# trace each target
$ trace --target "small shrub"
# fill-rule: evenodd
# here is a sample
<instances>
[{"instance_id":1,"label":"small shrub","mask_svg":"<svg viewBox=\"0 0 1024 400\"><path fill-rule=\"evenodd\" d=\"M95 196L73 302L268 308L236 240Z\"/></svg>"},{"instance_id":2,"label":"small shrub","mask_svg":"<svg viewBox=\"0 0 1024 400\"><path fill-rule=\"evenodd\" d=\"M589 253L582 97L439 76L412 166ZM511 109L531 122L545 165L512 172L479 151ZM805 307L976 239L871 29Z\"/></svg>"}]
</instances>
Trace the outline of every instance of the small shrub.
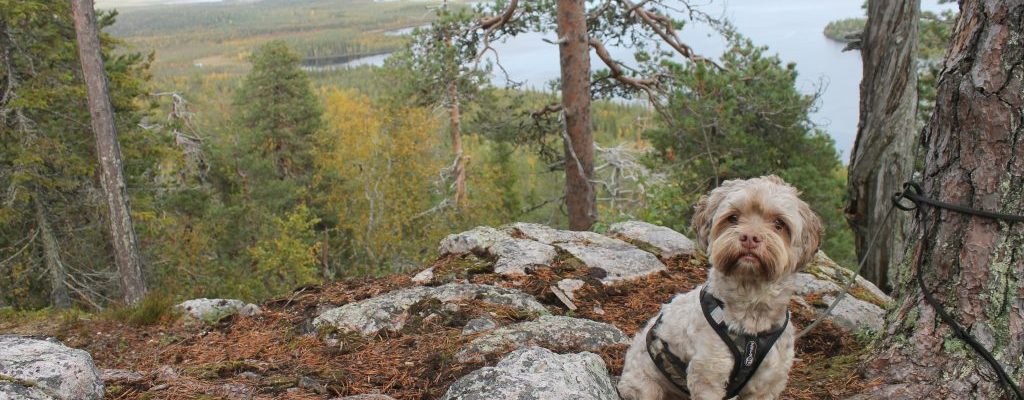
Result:
<instances>
[{"instance_id":1,"label":"small shrub","mask_svg":"<svg viewBox=\"0 0 1024 400\"><path fill-rule=\"evenodd\" d=\"M159 322L165 318L171 318L175 317L177 313L173 307L175 303L173 297L164 293L150 293L140 302L133 306L113 308L108 311L106 316L111 319L139 326L153 325Z\"/></svg>"}]
</instances>

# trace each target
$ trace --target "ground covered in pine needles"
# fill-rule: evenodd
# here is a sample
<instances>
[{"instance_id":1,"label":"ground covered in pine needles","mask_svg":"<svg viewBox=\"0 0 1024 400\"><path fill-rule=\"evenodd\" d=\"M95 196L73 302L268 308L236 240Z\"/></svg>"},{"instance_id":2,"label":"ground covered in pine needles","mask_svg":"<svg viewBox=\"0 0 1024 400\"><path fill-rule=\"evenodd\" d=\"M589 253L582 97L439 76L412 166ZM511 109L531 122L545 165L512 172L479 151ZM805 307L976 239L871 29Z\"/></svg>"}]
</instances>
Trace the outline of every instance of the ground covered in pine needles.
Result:
<instances>
[{"instance_id":1,"label":"ground covered in pine needles","mask_svg":"<svg viewBox=\"0 0 1024 400\"><path fill-rule=\"evenodd\" d=\"M456 362L454 354L477 335L460 336L464 323L477 316L489 315L503 325L532 317L513 310L473 301L439 318L421 318L425 313L414 310L410 322L400 332L383 332L373 339L354 335L337 338L324 338L313 329L310 321L323 310L414 285L406 274L380 278L347 280L316 287L305 287L262 304L263 313L254 317L232 317L213 326L186 324L169 312L154 321L141 322L109 313L98 315L79 314L0 318L0 333L57 337L67 345L90 352L100 369L123 369L142 373L142 379L127 379L107 384L107 399L321 399L364 393L382 393L403 400L440 398L453 381L484 365ZM689 290L705 281L703 260L669 259L667 272L606 288L570 257L522 278L507 281L489 272L482 261L471 257L439 259L434 265L436 276L514 287L537 297L554 314L568 315L612 323L631 336L675 294ZM857 362L864 350L864 343L825 322L797 342L797 356L784 399L834 399L860 392L870 385L856 373ZM578 310L569 312L551 291L550 286L569 276L594 283L575 293ZM612 375L620 374L626 346L614 346L601 352ZM808 325L814 314L794 304L793 322L798 328ZM416 305L428 310L431 304Z\"/></svg>"}]
</instances>

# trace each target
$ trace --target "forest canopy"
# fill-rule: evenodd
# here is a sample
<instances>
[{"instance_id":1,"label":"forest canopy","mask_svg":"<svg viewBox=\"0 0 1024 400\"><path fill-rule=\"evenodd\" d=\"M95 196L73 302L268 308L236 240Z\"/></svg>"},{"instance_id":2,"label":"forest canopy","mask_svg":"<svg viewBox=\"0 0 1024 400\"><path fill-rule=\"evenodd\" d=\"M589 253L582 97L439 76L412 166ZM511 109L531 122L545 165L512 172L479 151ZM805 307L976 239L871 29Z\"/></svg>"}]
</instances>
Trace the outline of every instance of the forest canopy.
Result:
<instances>
[{"instance_id":1,"label":"forest canopy","mask_svg":"<svg viewBox=\"0 0 1024 400\"><path fill-rule=\"evenodd\" d=\"M444 41L447 33L495 13L495 9L452 6L426 16L436 24L420 27L407 36L361 36L362 45L330 49L295 37L276 40L285 22L255 20L240 32L211 23L231 7L222 4L198 20L184 15L155 21L144 9L102 13L100 25L128 40L103 34L106 65L119 128L132 215L139 238L146 281L157 297L229 297L258 301L300 286L341 278L410 271L435 256L435 244L446 234L478 226L530 221L566 227L563 180L565 164L554 91L497 86L487 77L501 66L474 62L469 42ZM604 39L636 44L639 58L660 74L657 96L629 95L629 88L606 86L616 78L611 70L594 70L595 79L611 91L593 103L597 231L621 220L641 219L686 232L697 196L726 179L778 174L799 188L828 225L823 249L848 268L855 263L853 244L842 217L846 171L830 137L809 119L818 98L797 91L795 67L725 27L729 48L711 64L655 55L649 36L614 36L610 27L600 27ZM70 23L70 10L63 2L9 1L3 4L5 63L2 68L2 151L4 200L0 207L0 303L27 310L53 305L53 285L66 285L74 306L95 310L115 304L118 294L96 176L85 99ZM208 38L249 38L257 31L272 38L262 42L244 41L226 64L211 61L212 48L191 46L188 51L206 53L192 68L180 62L186 48L165 41L186 23L199 23ZM317 69L314 59L395 50L383 67ZM360 24L381 29L409 23L411 9L384 4L378 16L359 6ZM460 148L453 162L451 100L448 89L458 91ZM280 3L259 5L282 18ZM54 275L51 260L66 268Z\"/></svg>"}]
</instances>

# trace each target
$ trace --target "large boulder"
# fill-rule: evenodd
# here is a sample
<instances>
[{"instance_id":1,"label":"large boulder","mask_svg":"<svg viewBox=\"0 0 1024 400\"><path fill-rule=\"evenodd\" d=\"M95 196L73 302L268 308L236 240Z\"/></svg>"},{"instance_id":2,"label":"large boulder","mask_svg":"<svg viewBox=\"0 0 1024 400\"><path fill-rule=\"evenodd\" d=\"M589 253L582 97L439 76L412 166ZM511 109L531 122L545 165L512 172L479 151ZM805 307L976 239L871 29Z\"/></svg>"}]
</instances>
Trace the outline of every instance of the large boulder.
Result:
<instances>
[{"instance_id":1,"label":"large boulder","mask_svg":"<svg viewBox=\"0 0 1024 400\"><path fill-rule=\"evenodd\" d=\"M794 280L796 295L818 298L809 303L818 315L822 316L831 304L838 298L852 279L853 283L850 287L849 294L843 297L827 317L838 327L849 332L855 332L863 330L877 331L881 329L884 323L885 307L892 303L892 299L870 282L837 264L820 251L814 260L802 272L795 275Z\"/></svg>"},{"instance_id":2,"label":"large boulder","mask_svg":"<svg viewBox=\"0 0 1024 400\"><path fill-rule=\"evenodd\" d=\"M539 400L562 399L585 400L620 400L617 392L612 383L602 358L590 352L560 355L538 346L518 350L510 354L493 367L486 367L475 371L456 381L449 389L443 398L445 400Z\"/></svg>"},{"instance_id":3,"label":"large boulder","mask_svg":"<svg viewBox=\"0 0 1024 400\"><path fill-rule=\"evenodd\" d=\"M84 351L67 347L54 340L43 340L10 335L0 335L0 399L36 399L81 400L104 399L104 384L90 354Z\"/></svg>"},{"instance_id":4,"label":"large boulder","mask_svg":"<svg viewBox=\"0 0 1024 400\"><path fill-rule=\"evenodd\" d=\"M230 316L237 314L244 316L253 316L259 314L261 311L258 306L252 304L248 304L240 300L230 299L217 299L199 298L183 302L175 306L175 308L195 320L211 324L216 323Z\"/></svg>"},{"instance_id":5,"label":"large boulder","mask_svg":"<svg viewBox=\"0 0 1024 400\"><path fill-rule=\"evenodd\" d=\"M524 275L530 268L550 265L557 255L556 249L552 246L535 241L512 237L507 233L488 227L478 227L471 230L457 234L449 235L441 241L438 251L441 256L452 255L474 254L495 260L494 265L494 272L505 276Z\"/></svg>"},{"instance_id":6,"label":"large boulder","mask_svg":"<svg viewBox=\"0 0 1024 400\"><path fill-rule=\"evenodd\" d=\"M460 362L482 362L490 355L530 346L538 346L561 351L599 351L608 346L628 343L629 337L616 327L606 323L572 317L548 315L533 321L522 322L494 330L472 341L459 351L456 356Z\"/></svg>"},{"instance_id":7,"label":"large boulder","mask_svg":"<svg viewBox=\"0 0 1024 400\"><path fill-rule=\"evenodd\" d=\"M515 223L503 228L509 233L559 248L579 260L588 267L603 271L601 278L602 283L608 284L649 275L666 269L665 265L661 263L655 255L626 242L588 231L571 231L557 230L543 225L530 223Z\"/></svg>"},{"instance_id":8,"label":"large boulder","mask_svg":"<svg viewBox=\"0 0 1024 400\"><path fill-rule=\"evenodd\" d=\"M808 273L820 280L829 281L844 287L851 278L855 280L852 290L856 298L875 304L889 304L893 302L893 299L880 289L869 281L850 270L839 265L828 257L824 252L819 251L814 260L805 267L804 272Z\"/></svg>"},{"instance_id":9,"label":"large boulder","mask_svg":"<svg viewBox=\"0 0 1024 400\"><path fill-rule=\"evenodd\" d=\"M626 221L613 224L609 227L608 234L634 244L656 252L660 257L669 258L692 254L695 250L694 242L680 233L668 228L640 221Z\"/></svg>"},{"instance_id":10,"label":"large boulder","mask_svg":"<svg viewBox=\"0 0 1024 400\"><path fill-rule=\"evenodd\" d=\"M849 332L855 332L863 330L878 332L882 329L884 322L885 310L874 304L861 300L849 295L842 298L832 311L829 319L839 328ZM831 305L839 296L825 295L822 298L824 304Z\"/></svg>"},{"instance_id":11,"label":"large boulder","mask_svg":"<svg viewBox=\"0 0 1024 400\"><path fill-rule=\"evenodd\" d=\"M435 299L445 304L473 300L477 300L509 307L525 312L540 314L548 314L547 310L531 296L518 290L489 285L461 283L453 283L435 287L418 286L394 291L375 297L324 311L312 322L317 329L332 328L342 332L356 332L365 336L373 335L383 329L395 331L402 329L409 318L409 310L414 304L426 300Z\"/></svg>"}]
</instances>

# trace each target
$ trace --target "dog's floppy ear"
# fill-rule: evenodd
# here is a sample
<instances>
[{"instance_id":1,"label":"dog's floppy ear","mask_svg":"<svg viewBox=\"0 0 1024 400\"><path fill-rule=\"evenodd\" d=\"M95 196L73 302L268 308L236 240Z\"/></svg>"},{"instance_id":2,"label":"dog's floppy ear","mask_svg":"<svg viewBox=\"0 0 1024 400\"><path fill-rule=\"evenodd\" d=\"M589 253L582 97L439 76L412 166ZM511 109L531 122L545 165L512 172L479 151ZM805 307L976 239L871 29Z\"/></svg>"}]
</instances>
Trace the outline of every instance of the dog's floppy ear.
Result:
<instances>
[{"instance_id":1,"label":"dog's floppy ear","mask_svg":"<svg viewBox=\"0 0 1024 400\"><path fill-rule=\"evenodd\" d=\"M729 180L724 182L718 187L714 189L707 194L703 195L694 206L694 214L691 224L691 229L694 233L698 247L703 251L707 251L708 249L714 216L720 204L725 198L727 193L738 189L742 184L742 180Z\"/></svg>"},{"instance_id":2,"label":"dog's floppy ear","mask_svg":"<svg viewBox=\"0 0 1024 400\"><path fill-rule=\"evenodd\" d=\"M802 269L814 259L819 248L824 231L822 223L817 214L811 210L809 206L805 204L800 204L800 215L804 223L800 239L802 244L803 252L800 258L800 264L799 269Z\"/></svg>"},{"instance_id":3,"label":"dog's floppy ear","mask_svg":"<svg viewBox=\"0 0 1024 400\"><path fill-rule=\"evenodd\" d=\"M697 203L694 206L694 214L691 223L691 229L694 233L698 248L702 251L707 251L708 242L708 238L710 234L711 222L712 215L716 207L709 207L709 198L712 194L706 194L701 196Z\"/></svg>"}]
</instances>

